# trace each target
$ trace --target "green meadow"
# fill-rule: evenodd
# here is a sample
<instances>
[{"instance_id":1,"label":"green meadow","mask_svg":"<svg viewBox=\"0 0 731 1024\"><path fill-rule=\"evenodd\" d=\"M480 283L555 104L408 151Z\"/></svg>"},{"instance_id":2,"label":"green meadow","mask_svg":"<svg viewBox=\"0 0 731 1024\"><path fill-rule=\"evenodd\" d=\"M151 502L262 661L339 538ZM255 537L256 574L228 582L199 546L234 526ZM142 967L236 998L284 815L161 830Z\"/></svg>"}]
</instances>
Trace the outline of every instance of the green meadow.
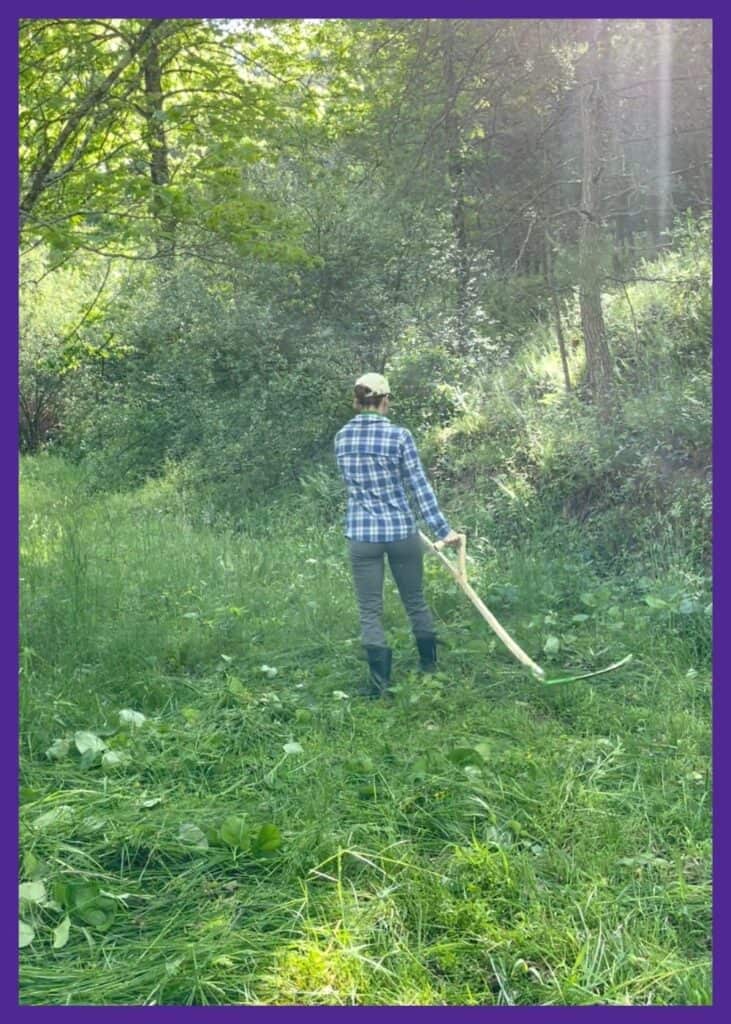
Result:
<instances>
[{"instance_id":1,"label":"green meadow","mask_svg":"<svg viewBox=\"0 0 731 1024\"><path fill-rule=\"evenodd\" d=\"M386 587L387 622L395 645L394 696L374 703L356 695L365 670L340 526L323 527L309 505L277 512L235 534L192 524L173 491L155 482L127 494L89 495L79 470L45 455L22 464L21 839L21 917L36 937L22 954L22 1001L31 1004L591 1004L706 1003L710 1001L709 614L699 579L675 566L660 578L599 577L576 555L546 541L474 557L469 564L472 581L504 623L547 666L594 667L632 652L634 661L613 676L549 688L525 676L434 558L427 561L427 587L442 637L439 674L421 677L397 593Z\"/></svg>"}]
</instances>

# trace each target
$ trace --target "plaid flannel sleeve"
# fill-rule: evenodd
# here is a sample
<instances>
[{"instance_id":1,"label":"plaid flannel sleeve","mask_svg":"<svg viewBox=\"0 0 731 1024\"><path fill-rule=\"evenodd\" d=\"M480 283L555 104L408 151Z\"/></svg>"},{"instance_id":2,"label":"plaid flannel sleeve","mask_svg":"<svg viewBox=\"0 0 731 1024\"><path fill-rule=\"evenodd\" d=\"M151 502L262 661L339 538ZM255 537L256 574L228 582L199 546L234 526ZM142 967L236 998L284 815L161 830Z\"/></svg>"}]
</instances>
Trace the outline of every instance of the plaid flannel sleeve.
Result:
<instances>
[{"instance_id":1,"label":"plaid flannel sleeve","mask_svg":"<svg viewBox=\"0 0 731 1024\"><path fill-rule=\"evenodd\" d=\"M408 429L403 431L401 462L404 478L411 490L417 503L420 514L439 540L449 535L450 527L446 519L440 511L436 497L427 479L419 457L413 437Z\"/></svg>"}]
</instances>

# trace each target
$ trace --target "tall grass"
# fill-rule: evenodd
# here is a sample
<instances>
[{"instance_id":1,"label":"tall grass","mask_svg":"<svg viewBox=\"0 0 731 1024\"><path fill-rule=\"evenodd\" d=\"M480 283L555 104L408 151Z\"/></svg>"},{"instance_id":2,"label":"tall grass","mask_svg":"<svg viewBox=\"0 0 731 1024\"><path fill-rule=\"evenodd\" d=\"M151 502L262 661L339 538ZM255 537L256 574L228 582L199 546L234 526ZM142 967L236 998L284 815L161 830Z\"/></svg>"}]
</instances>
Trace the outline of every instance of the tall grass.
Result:
<instances>
[{"instance_id":1,"label":"tall grass","mask_svg":"<svg viewBox=\"0 0 731 1024\"><path fill-rule=\"evenodd\" d=\"M322 525L313 512L318 497L243 522L237 532L216 531L192 517L179 495L162 481L121 496L89 493L78 470L48 456L23 461L21 488L21 881L43 882L43 891L25 888L20 915L36 934L21 956L21 1000L26 1004L708 1004L710 997L709 621L707 580L677 548L648 550L641 574L608 570L595 557L580 523L565 530L540 522L516 546L493 545L473 512L470 572L476 588L525 647L549 668L595 667L632 651L635 660L621 675L545 689L523 675L435 561L427 563L427 588L443 640L437 676L420 677L406 622L392 585L387 588L387 624L395 649L393 698L372 704L353 695L364 674L353 595L339 524ZM116 757L81 756L73 741L79 732L93 732ZM224 841L225 821L233 816L252 840ZM122 708L145 715L138 729L119 723ZM255 838L275 835L268 853Z\"/></svg>"}]
</instances>

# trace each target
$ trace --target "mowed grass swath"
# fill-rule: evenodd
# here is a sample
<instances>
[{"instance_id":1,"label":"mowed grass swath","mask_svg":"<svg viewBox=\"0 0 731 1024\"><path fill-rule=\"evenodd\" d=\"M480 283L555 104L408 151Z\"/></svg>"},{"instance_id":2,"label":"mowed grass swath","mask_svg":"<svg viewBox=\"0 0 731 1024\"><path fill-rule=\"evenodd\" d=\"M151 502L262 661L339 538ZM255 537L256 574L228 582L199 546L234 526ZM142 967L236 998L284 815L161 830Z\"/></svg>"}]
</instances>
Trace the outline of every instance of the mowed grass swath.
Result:
<instances>
[{"instance_id":1,"label":"mowed grass swath","mask_svg":"<svg viewBox=\"0 0 731 1024\"><path fill-rule=\"evenodd\" d=\"M707 1003L710 999L709 619L701 607L678 609L697 594L669 596L683 566L665 567L644 593L631 576L602 577L535 534L529 548L475 555L470 573L524 644L550 658L554 637L575 665L602 652L635 654L630 668L606 681L549 690L524 675L434 561L427 564L429 590L446 644L437 676L416 675L410 638L395 594L386 592L398 684L390 704L351 697L362 672L354 607L339 527L324 528L306 504L283 535L275 513L266 528L227 534L193 522L165 484L153 483L126 495L92 495L81 472L50 456L22 465L21 918L34 935L21 957L21 1000L27 1004L649 1004Z\"/></svg>"}]
</instances>

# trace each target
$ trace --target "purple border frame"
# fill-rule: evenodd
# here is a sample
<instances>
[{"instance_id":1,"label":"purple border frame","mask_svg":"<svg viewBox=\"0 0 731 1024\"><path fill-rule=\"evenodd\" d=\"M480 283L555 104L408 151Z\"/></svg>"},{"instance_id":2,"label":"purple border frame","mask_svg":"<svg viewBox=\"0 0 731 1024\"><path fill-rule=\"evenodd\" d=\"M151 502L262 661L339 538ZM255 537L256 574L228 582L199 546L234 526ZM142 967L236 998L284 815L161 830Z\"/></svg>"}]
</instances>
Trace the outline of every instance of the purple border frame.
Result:
<instances>
[{"instance_id":1,"label":"purple border frame","mask_svg":"<svg viewBox=\"0 0 731 1024\"><path fill-rule=\"evenodd\" d=\"M17 996L17 936L14 907L17 896L17 737L18 521L17 332L2 346L0 454L3 474L14 500L3 502L4 538L0 556L2 652L7 704L2 718L3 802L7 804L9 834L2 846L4 895L7 911L3 919L2 997L3 1019L50 1019L58 1013L85 1016L102 1011L126 1020L140 1013L171 1021L181 1015L196 1021L235 1013L276 1014L278 1020L348 1013L370 1018L420 1015L468 1021L488 1012L508 1014L513 1019L564 1021L605 1019L618 1012L646 1013L652 1017L720 1019L723 1006L731 1007L731 979L722 966L728 953L727 926L729 885L723 867L728 802L722 776L723 725L729 720L729 698L724 694L720 672L726 656L731 655L730 635L719 628L728 600L729 585L723 571L729 563L729 545L720 526L727 503L721 469L725 412L723 387L728 380L729 348L720 340L725 307L724 292L714 292L714 479L713 490L714 558L714 790L714 1005L706 1007L179 1007L20 1007ZM714 113L720 110L725 71L723 47L728 38L722 0L702 3L697 11L689 4L651 2L604 4L597 11L575 3L480 3L475 0L424 0L420 2L372 0L265 0L243 6L225 1L214 5L216 16L247 17L415 18L432 17L495 18L606 17L705 18L713 20ZM2 13L0 73L4 80L2 112L11 158L2 165L6 198L2 205L5 272L1 278L12 323L17 326L17 103L17 21L19 17L104 17L103 3L76 2L12 3ZM720 171L725 141L718 117L714 117L714 262L717 274L725 250L728 221ZM189 0L155 0L145 5L124 0L111 5L113 16L211 16Z\"/></svg>"}]
</instances>

